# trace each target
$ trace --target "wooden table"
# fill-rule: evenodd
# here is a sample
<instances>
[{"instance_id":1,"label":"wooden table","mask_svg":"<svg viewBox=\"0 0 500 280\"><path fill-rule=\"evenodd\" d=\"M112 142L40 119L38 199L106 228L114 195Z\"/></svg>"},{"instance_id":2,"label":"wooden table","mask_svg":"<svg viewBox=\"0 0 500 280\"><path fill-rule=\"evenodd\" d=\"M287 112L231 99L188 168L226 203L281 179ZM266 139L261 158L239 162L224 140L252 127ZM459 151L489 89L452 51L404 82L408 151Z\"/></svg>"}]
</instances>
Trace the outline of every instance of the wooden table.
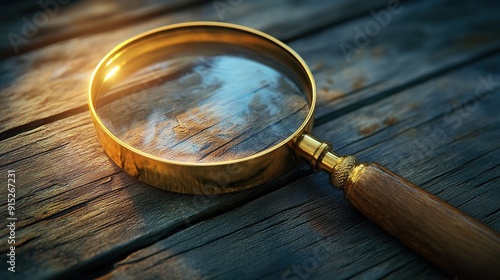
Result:
<instances>
[{"instance_id":1,"label":"wooden table","mask_svg":"<svg viewBox=\"0 0 500 280\"><path fill-rule=\"evenodd\" d=\"M452 279L411 251L359 213L329 183L326 175L312 172L305 164L297 163L293 170L262 186L243 192L218 196L195 196L170 193L140 183L112 163L98 143L87 109L87 87L93 68L110 49L124 40L149 29L173 23L196 20L226 21L253 27L275 36L296 50L311 67L318 86L319 101L315 122L315 135L332 143L338 154L354 154L364 162L377 161L496 230L500 230L500 95L500 6L498 1L416 1L400 4L396 1L266 1L262 0L168 1L89 1L54 1L46 9L35 1L5 1L1 10L0 117L1 196L0 221L8 225L7 196L8 170L15 170L15 274L7 271L8 237L11 231L6 225L0 227L1 279L93 278L132 279L194 279L205 278L228 279L408 279L413 278Z\"/></svg>"}]
</instances>

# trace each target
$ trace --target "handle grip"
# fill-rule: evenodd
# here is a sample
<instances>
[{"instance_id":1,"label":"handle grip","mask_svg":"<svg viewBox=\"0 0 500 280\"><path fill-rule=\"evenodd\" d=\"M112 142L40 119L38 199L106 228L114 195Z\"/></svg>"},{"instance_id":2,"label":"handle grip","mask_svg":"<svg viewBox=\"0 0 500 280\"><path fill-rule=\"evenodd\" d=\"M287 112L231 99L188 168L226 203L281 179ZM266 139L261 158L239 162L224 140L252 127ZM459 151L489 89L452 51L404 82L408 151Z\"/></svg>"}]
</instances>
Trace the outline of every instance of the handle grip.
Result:
<instances>
[{"instance_id":1,"label":"handle grip","mask_svg":"<svg viewBox=\"0 0 500 280\"><path fill-rule=\"evenodd\" d=\"M500 234L438 198L378 164L358 164L354 157L350 156L340 157L332 152L329 145L321 142L309 135L303 135L298 141L295 147L296 155L305 159L316 168L329 172L332 184L338 189L342 189L347 200L357 209L381 227L399 239L409 247L434 264L450 274L465 279L500 279Z\"/></svg>"},{"instance_id":2,"label":"handle grip","mask_svg":"<svg viewBox=\"0 0 500 280\"><path fill-rule=\"evenodd\" d=\"M349 180L344 188L344 193L347 200L361 212L384 229L401 240L409 247L439 267L451 274L464 278L477 279L481 278L490 279L498 279L500 275L500 237L498 233L443 201L439 198L423 190L392 172L377 164L357 166L353 173L356 177Z\"/></svg>"}]
</instances>

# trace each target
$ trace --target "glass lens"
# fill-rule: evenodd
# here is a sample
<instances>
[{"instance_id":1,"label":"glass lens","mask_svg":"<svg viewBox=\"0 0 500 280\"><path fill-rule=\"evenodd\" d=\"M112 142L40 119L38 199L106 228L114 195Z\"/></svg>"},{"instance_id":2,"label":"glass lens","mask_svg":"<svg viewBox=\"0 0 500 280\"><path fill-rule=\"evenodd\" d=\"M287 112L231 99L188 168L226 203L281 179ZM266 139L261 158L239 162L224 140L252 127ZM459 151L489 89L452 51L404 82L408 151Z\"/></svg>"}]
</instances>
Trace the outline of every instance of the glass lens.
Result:
<instances>
[{"instance_id":1,"label":"glass lens","mask_svg":"<svg viewBox=\"0 0 500 280\"><path fill-rule=\"evenodd\" d=\"M117 80L113 85L99 93L96 105L97 113L110 132L129 145L142 151L165 159L186 162L214 162L232 160L250 156L275 145L289 137L305 120L310 108L301 86L280 63L240 46L212 43L173 46L151 54L136 58L144 67Z\"/></svg>"}]
</instances>

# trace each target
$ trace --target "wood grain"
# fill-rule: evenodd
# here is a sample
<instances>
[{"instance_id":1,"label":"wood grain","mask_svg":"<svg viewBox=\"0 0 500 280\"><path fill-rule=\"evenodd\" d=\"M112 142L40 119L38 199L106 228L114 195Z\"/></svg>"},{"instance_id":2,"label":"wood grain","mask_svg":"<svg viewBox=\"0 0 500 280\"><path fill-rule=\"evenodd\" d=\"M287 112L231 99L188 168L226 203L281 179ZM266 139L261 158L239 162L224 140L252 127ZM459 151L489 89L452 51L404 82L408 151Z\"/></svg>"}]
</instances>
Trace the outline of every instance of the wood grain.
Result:
<instances>
[{"instance_id":1,"label":"wood grain","mask_svg":"<svg viewBox=\"0 0 500 280\"><path fill-rule=\"evenodd\" d=\"M18 205L23 205L17 213L17 249L19 265L19 271L16 276L22 278L29 278L35 273L39 279L54 278L63 272L75 274L78 269L93 267L99 262L104 262L143 247L167 236L218 211L228 211L239 204L273 190L277 186L289 182L308 171L297 172L281 178L282 183L274 182L250 192L212 197L181 195L164 191L145 185L122 171L107 157L97 141L87 113L83 113L2 142L0 153L2 157L2 170L15 168L18 180L16 196ZM6 240L8 232L4 227L0 232L0 252L5 253L8 247ZM0 273L0 278L8 280L9 274L4 269ZM5 220L7 212L0 213L0 218ZM6 189L1 189L0 196L6 196ZM6 201L0 201L0 207L6 207ZM26 145L19 145L19 141L26 141Z\"/></svg>"},{"instance_id":2,"label":"wood grain","mask_svg":"<svg viewBox=\"0 0 500 280\"><path fill-rule=\"evenodd\" d=\"M413 250L445 271L462 279L494 279L500 275L500 234L434 196L396 174L375 163L362 166L354 182L349 182L344 190L345 197L358 210L384 229L399 239Z\"/></svg>"},{"instance_id":3,"label":"wood grain","mask_svg":"<svg viewBox=\"0 0 500 280\"><path fill-rule=\"evenodd\" d=\"M118 42L147 29L177 21L218 18L211 2L125 27L63 41L2 61L0 68L2 130L13 132L0 145L1 170L16 169L18 173L20 202L18 237L19 279L73 278L77 276L127 278L158 275L190 278L267 278L298 277L292 267L315 267L307 272L309 278L399 279L416 278L443 279L447 277L362 216L329 187L327 177L300 166L268 185L247 192L217 197L197 197L172 194L143 185L122 172L109 161L97 142L85 105L86 91L89 75L97 60ZM497 6L488 2L464 3L428 1L412 2L398 20L384 29L392 32L380 34L348 64L339 52L338 43L353 39L353 28L370 22L369 9L386 7L386 1L326 1L322 4L291 1L245 1L224 15L226 20L263 29L282 39L294 39L288 43L305 57L313 69L321 92L320 117L315 133L324 140L331 142L339 153L355 153L363 161L378 161L496 230L500 230L498 174L500 128L495 118L499 104L497 90L478 99L477 106L467 106L482 78L498 81L500 60L495 53L498 42ZM5 254L5 227L0 233L0 251ZM0 278L9 279L10 275L1 270ZM411 45L424 37L424 45ZM5 212L0 212L0 219L5 219Z\"/></svg>"},{"instance_id":4,"label":"wood grain","mask_svg":"<svg viewBox=\"0 0 500 280\"><path fill-rule=\"evenodd\" d=\"M239 277L244 279L263 278L300 278L294 267L312 279L381 279L452 279L409 250L401 247L396 239L392 238L346 203L340 193L333 191L325 174L313 174L206 223L200 223L133 254L115 265L115 269L101 279L118 279L147 271L151 276L187 278L218 277L228 278ZM482 117L494 114L500 103L500 97L497 90L478 104L478 108L458 126L453 127L444 116L462 116L459 109L451 112L453 99L466 100L472 96L477 85L477 77L499 72L500 55L496 55L472 65L405 91L316 128L317 134L340 144L339 153L359 150L358 159L369 161L378 160L434 193L451 204L496 230L500 231L500 215L498 211L498 192L500 147L495 139L500 138L500 125L495 119ZM399 121L369 136L361 135L356 128L369 120L383 121L388 115ZM429 153L417 155L414 147L424 143L428 146L429 132L439 128L448 130L434 145ZM419 106L411 106L410 102L418 102ZM343 147L347 142L353 145Z\"/></svg>"},{"instance_id":5,"label":"wood grain","mask_svg":"<svg viewBox=\"0 0 500 280\"><path fill-rule=\"evenodd\" d=\"M121 27L105 32L86 36L84 40L78 37L47 46L22 55L3 60L0 64L0 85L3 93L0 97L0 108L4 113L0 118L0 140L34 128L39 125L82 112L87 110L86 102L89 79L94 68L107 52L123 41L148 30L169 24L186 21L205 20L221 21L211 0L195 8L184 10L140 22L130 26ZM338 22L385 4L383 0L364 2L353 6L352 1L325 1L321 0L292 4L285 0L271 2L261 0L245 2L226 12L224 17L225 21L242 24L265 31L272 29L281 40L287 38L278 34L284 30L290 36L302 36L310 30L314 30L325 21L331 23ZM328 11L330 15L319 20L314 19ZM303 23L300 29L294 28L299 20ZM264 10L267 17L262 18Z\"/></svg>"},{"instance_id":6,"label":"wood grain","mask_svg":"<svg viewBox=\"0 0 500 280\"><path fill-rule=\"evenodd\" d=\"M0 41L0 57L5 58L41 48L59 42L91 34L101 33L107 31L136 24L142 21L187 8L192 8L203 1L197 0L172 0L168 1L150 0L139 2L106 1L105 3L100 1L72 1L44 0L42 1L20 1L4 4L1 14L0 36L8 39Z\"/></svg>"},{"instance_id":7,"label":"wood grain","mask_svg":"<svg viewBox=\"0 0 500 280\"><path fill-rule=\"evenodd\" d=\"M222 209L236 207L251 194L245 192L228 196L201 198L172 194L142 185L117 169L104 155L92 133L87 114L79 115L45 126L27 135L17 136L27 142L25 146L16 148L19 139L10 139L4 142L2 154L7 158L19 158L5 167L26 170L18 176L30 179L24 182L31 187L21 189L25 205L20 218L28 222L19 229L26 244L20 247L20 254L26 257L25 262L32 264L31 268L24 268L28 274L43 268L42 278L57 275L71 267L92 267L106 263L105 257L142 246L142 242L171 235L188 220ZM496 229L500 229L500 221L494 197L499 197L494 187L498 179L494 179L498 168L498 150L490 140L500 136L496 120L472 117L464 119L463 125L451 131L442 142L437 143L435 152L411 159L417 168L422 161L434 163L426 172L415 172L416 169L401 169L413 145L427 139L426 129L443 126L443 117L453 105L442 106L443 103L467 98L476 86L476 78L492 71L496 74L500 59L496 56L468 69L460 70L450 76L445 76L363 109L357 114L353 113L327 125L316 128L319 135L342 146L347 141L355 143L350 149L375 146L380 153L360 153L360 159L371 160L386 153L391 153L377 159L391 168L398 167L403 174L420 183L441 175L440 150L446 149L451 163L462 160L472 151L485 156L472 159L466 169L475 171L464 177L455 172L428 187L435 191L444 184L449 187L440 196ZM281 268L273 274L280 277L283 270L312 255L319 241L333 232L346 234L335 235L335 241L327 239L325 246L338 246L339 251L315 271L315 275L342 270L341 279L362 272L372 275L385 275L392 272L402 277L430 274L439 279L441 275L374 226L365 222L358 226L364 219L345 203L340 195L329 189L326 177L318 174L285 188L263 200L257 200L245 209L250 220L263 205L274 205L283 198L283 205L272 209L289 208L299 215L308 210L294 204L315 208L316 203L323 205L310 216L306 213L287 227L276 227L289 241L273 250L273 264ZM398 123L368 137L359 134L354 123L361 124L368 119L383 120L388 114L398 119ZM244 214L235 209L221 223L203 223L189 230L195 236L205 235L205 226L214 227L212 232L219 232L232 220ZM494 112L499 104L498 95L492 95L489 102L482 103L478 113ZM311 231L308 220L327 227L323 236ZM269 251L260 249L267 244L262 242L251 251L253 258L261 258ZM247 244L236 241L246 239L236 234L233 241L225 241L244 251ZM206 266L217 268L214 273L224 273L223 258L215 263L209 262ZM183 272L172 267L170 262L160 262L155 269ZM408 129L407 124L422 120L416 126L415 136L400 132ZM475 202L459 194L474 190L481 185L479 193L474 194ZM474 140L463 136L471 132L472 126L487 133L478 133ZM29 170L35 170L39 165L51 166L47 171L29 175ZM204 250L214 251L218 243L192 251L195 256ZM145 270L140 262L125 273L139 273ZM37 253L27 254L22 252L51 252L51 257L40 259ZM42 156L56 149L66 157ZM177 236L191 235L182 230L172 241L166 237L167 244L176 243ZM403 106L409 100L420 102L418 107ZM449 89L450 96L442 85L454 85L462 90ZM393 270L409 262L412 266L399 272ZM390 104L397 109L393 111L381 110ZM262 235L256 235L249 242L260 239ZM57 263L52 260L58 255L62 257ZM66 125L66 131L59 131L62 124ZM145 252L139 251L132 256L140 256ZM300 241L310 234L309 241ZM328 130L333 132L330 136L324 135ZM121 275L121 265L115 275ZM453 170L453 166L446 166L447 171ZM476 174L484 174L479 178L473 179ZM67 165L80 167L67 169ZM277 248L284 248L291 251L282 251ZM242 227L248 226L244 219ZM273 215L267 212L261 215Z\"/></svg>"},{"instance_id":8,"label":"wood grain","mask_svg":"<svg viewBox=\"0 0 500 280\"><path fill-rule=\"evenodd\" d=\"M500 49L500 41L496 35L500 32L500 26L497 14L500 8L495 6L490 6L490 2L484 1L457 6L451 12L448 1L414 1L403 6L400 13L392 15L390 22L378 32L376 36L369 36L366 44L356 44L354 40L366 33L364 29L378 21L371 15L348 22L340 26L315 33L310 39L291 42L290 46L298 51L312 69L317 84L319 103L316 116L322 122L355 110L360 107L384 98L405 88L418 84L478 59L483 56L496 52ZM348 49L346 56L342 50L342 44L348 44L353 47ZM484 10L482 6L492 10ZM443 32L436 32L437 28Z\"/></svg>"}]
</instances>

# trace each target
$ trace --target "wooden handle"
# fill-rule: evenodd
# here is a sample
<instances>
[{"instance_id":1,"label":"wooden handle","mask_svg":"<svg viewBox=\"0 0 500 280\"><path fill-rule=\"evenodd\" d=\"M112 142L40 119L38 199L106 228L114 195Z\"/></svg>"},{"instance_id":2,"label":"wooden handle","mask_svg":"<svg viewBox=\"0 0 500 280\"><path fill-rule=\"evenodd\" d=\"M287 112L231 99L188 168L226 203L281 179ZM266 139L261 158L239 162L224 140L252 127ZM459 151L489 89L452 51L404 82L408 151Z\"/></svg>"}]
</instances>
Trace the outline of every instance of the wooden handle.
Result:
<instances>
[{"instance_id":1,"label":"wooden handle","mask_svg":"<svg viewBox=\"0 0 500 280\"><path fill-rule=\"evenodd\" d=\"M377 164L359 164L353 156L340 156L334 153L328 143L322 142L313 136L305 133L297 141L294 147L295 155L306 160L316 169L322 170L330 174L330 182L338 189L342 189L346 197L358 210L387 231L402 241L412 249L445 271L462 279L500 279L500 234L484 225L438 198L428 193L406 180Z\"/></svg>"},{"instance_id":2,"label":"wooden handle","mask_svg":"<svg viewBox=\"0 0 500 280\"><path fill-rule=\"evenodd\" d=\"M500 279L500 234L446 203L392 172L377 164L362 164L355 167L345 183L344 192L346 198L361 212L373 221L399 239L412 249L447 272L462 279Z\"/></svg>"}]
</instances>

